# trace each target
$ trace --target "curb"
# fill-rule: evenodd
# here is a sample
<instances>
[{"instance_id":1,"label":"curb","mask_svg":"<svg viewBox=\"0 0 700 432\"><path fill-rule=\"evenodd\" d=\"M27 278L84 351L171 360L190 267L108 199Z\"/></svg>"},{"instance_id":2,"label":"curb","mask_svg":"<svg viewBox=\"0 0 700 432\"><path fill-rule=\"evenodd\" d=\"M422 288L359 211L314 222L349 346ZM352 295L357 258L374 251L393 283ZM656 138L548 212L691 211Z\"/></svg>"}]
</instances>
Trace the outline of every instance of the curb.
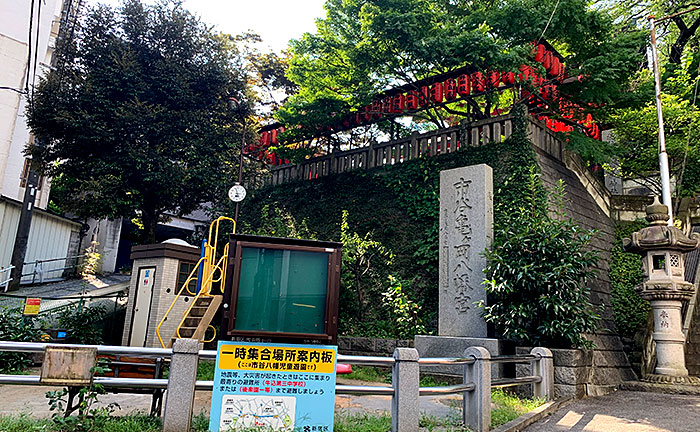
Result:
<instances>
[{"instance_id":1,"label":"curb","mask_svg":"<svg viewBox=\"0 0 700 432\"><path fill-rule=\"evenodd\" d=\"M637 381L625 381L620 386L620 390L631 391L651 392L668 394L689 395L700 395L700 386L687 384L674 384L652 383Z\"/></svg>"},{"instance_id":2,"label":"curb","mask_svg":"<svg viewBox=\"0 0 700 432\"><path fill-rule=\"evenodd\" d=\"M524 414L517 418L491 431L492 432L520 432L530 425L552 414L561 408L568 405L574 401L574 396L546 403L530 412Z\"/></svg>"}]
</instances>

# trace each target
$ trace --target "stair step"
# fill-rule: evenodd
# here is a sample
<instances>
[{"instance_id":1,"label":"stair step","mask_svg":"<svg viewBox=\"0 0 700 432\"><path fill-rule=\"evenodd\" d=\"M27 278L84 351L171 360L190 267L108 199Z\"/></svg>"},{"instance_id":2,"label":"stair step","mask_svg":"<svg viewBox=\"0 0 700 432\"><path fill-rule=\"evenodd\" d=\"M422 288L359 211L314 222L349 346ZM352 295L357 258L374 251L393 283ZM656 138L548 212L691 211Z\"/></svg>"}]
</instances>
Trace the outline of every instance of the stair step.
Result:
<instances>
[{"instance_id":1,"label":"stair step","mask_svg":"<svg viewBox=\"0 0 700 432\"><path fill-rule=\"evenodd\" d=\"M196 328L199 324L201 321L201 317L189 317L184 320L184 326L188 327L192 327Z\"/></svg>"},{"instance_id":2,"label":"stair step","mask_svg":"<svg viewBox=\"0 0 700 432\"><path fill-rule=\"evenodd\" d=\"M194 333L196 331L196 327L184 327L184 326L180 328L179 334L181 338L190 338Z\"/></svg>"},{"instance_id":3,"label":"stair step","mask_svg":"<svg viewBox=\"0 0 700 432\"><path fill-rule=\"evenodd\" d=\"M194 306L190 311L189 316L194 317L203 317L206 312L208 308L204 307Z\"/></svg>"},{"instance_id":4,"label":"stair step","mask_svg":"<svg viewBox=\"0 0 700 432\"><path fill-rule=\"evenodd\" d=\"M211 297L201 296L196 301L196 305L199 306L207 306L212 303L212 299Z\"/></svg>"}]
</instances>

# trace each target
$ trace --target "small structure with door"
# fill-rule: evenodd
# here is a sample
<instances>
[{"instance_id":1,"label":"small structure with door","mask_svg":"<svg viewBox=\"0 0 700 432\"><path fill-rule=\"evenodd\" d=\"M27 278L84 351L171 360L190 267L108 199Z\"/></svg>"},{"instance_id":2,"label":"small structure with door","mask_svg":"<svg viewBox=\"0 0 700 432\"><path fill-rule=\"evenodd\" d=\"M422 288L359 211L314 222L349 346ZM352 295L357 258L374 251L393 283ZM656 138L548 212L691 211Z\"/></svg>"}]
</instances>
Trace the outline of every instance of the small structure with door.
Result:
<instances>
[{"instance_id":1,"label":"small structure with door","mask_svg":"<svg viewBox=\"0 0 700 432\"><path fill-rule=\"evenodd\" d=\"M132 248L131 257L133 264L122 344L130 346L147 347L161 347L156 334L156 329L164 313L171 305L179 289L200 259L200 252L199 248L180 242L167 241L163 243L138 246ZM189 306L193 296L181 296L172 308L171 313L181 315ZM174 332L178 322L172 320L164 325L163 331Z\"/></svg>"},{"instance_id":2,"label":"small structure with door","mask_svg":"<svg viewBox=\"0 0 700 432\"><path fill-rule=\"evenodd\" d=\"M133 247L131 257L134 261L123 340L125 346L170 347L176 338L193 338L206 343L215 340L325 344L337 344L338 310L342 248L341 243L232 234L224 246L218 244L220 222L234 222L229 218L221 217L212 223L209 234L201 249L186 244L166 243Z\"/></svg>"}]
</instances>

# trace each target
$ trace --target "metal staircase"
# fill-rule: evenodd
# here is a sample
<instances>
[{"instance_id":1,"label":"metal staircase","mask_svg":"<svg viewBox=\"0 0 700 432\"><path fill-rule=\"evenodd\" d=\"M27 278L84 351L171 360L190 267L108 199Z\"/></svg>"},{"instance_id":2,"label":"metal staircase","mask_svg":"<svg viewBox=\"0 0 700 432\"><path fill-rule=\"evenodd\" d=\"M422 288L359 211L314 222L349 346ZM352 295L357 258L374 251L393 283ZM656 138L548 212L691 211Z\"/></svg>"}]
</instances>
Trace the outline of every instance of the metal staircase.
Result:
<instances>
[{"instance_id":1,"label":"metal staircase","mask_svg":"<svg viewBox=\"0 0 700 432\"><path fill-rule=\"evenodd\" d=\"M156 332L159 341L162 347L171 347L175 340L179 338L190 338L197 339L201 342L210 342L216 338L216 330L211 323L223 299L223 285L225 281L228 261L228 243L224 247L222 255L217 258L217 250L220 222L229 221L233 223L232 232L235 232L236 223L233 219L223 216L216 219L210 226L208 240L204 245L203 255L180 289L157 327ZM189 295L193 296L189 306L182 315L178 325L166 345L161 334L161 328L182 295ZM214 332L210 339L206 339L205 334L209 328ZM212 287L217 283L220 293L212 294ZM193 284L199 288L196 292L192 292L190 288ZM198 278L201 273L201 280Z\"/></svg>"}]
</instances>

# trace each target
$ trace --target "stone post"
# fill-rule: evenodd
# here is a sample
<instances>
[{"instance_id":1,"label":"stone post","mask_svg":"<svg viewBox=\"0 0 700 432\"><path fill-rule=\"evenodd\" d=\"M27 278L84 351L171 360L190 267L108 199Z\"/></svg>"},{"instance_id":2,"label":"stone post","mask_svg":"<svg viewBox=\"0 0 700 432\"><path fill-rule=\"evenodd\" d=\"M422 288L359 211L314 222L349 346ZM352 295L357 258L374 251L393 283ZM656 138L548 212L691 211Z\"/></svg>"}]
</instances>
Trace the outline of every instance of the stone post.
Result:
<instances>
[{"instance_id":1,"label":"stone post","mask_svg":"<svg viewBox=\"0 0 700 432\"><path fill-rule=\"evenodd\" d=\"M464 425L468 427L475 432L485 432L489 431L491 420L491 377L490 354L484 347L470 347L464 351L464 358L474 357L475 361L472 365L465 365L464 374L464 384L474 383L475 389L470 392L465 392L463 398L463 417Z\"/></svg>"},{"instance_id":2,"label":"stone post","mask_svg":"<svg viewBox=\"0 0 700 432\"><path fill-rule=\"evenodd\" d=\"M190 430L194 400L199 348L200 342L196 339L177 339L173 346L173 353L171 361L163 419L162 432L181 432Z\"/></svg>"},{"instance_id":3,"label":"stone post","mask_svg":"<svg viewBox=\"0 0 700 432\"><path fill-rule=\"evenodd\" d=\"M392 399L392 432L418 432L420 415L419 410L419 383L420 379L418 359L419 359L418 351L413 348L396 348L393 355L395 362L392 369L392 382L394 390L394 395Z\"/></svg>"},{"instance_id":4,"label":"stone post","mask_svg":"<svg viewBox=\"0 0 700 432\"><path fill-rule=\"evenodd\" d=\"M531 350L530 354L539 356L539 359L532 361L532 375L539 376L543 379L538 383L533 383L533 393L534 397L543 398L547 400L554 400L554 369L553 354L549 349L541 347L537 347Z\"/></svg>"},{"instance_id":5,"label":"stone post","mask_svg":"<svg viewBox=\"0 0 700 432\"><path fill-rule=\"evenodd\" d=\"M677 228L667 225L669 209L655 198L654 203L646 208L646 219L651 225L632 234L631 238L624 240L624 250L642 255L644 282L638 290L641 297L650 301L654 318L654 327L653 338L656 344L656 364L655 373L642 377L647 381L674 382L689 382L688 372L685 366L684 346L685 340L682 330L681 306L682 302L690 299L694 291L694 285L684 280L684 254L697 248L700 243L700 234L694 233L689 237Z\"/></svg>"}]
</instances>

